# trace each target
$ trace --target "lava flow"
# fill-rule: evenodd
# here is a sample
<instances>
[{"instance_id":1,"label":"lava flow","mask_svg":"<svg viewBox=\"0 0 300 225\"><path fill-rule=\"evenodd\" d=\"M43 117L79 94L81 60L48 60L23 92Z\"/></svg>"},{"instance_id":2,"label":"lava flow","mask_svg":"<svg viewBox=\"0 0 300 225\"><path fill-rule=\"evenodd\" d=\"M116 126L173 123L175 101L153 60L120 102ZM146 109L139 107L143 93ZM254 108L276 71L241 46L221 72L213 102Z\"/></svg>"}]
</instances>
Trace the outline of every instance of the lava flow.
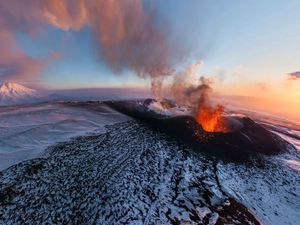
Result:
<instances>
[{"instance_id":1,"label":"lava flow","mask_svg":"<svg viewBox=\"0 0 300 225\"><path fill-rule=\"evenodd\" d=\"M202 127L205 131L210 132L221 132L225 133L229 131L227 122L225 118L222 114L223 112L223 108L220 104L215 107L199 105L197 113L195 117L197 121Z\"/></svg>"}]
</instances>

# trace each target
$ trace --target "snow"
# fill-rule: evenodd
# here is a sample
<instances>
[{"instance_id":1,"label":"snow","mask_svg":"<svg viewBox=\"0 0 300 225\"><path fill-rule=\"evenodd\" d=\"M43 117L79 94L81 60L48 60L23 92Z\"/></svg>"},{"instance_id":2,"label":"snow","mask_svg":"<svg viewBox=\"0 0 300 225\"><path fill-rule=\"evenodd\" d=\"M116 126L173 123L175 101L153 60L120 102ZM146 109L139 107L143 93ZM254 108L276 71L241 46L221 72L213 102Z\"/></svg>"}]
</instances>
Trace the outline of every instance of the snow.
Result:
<instances>
[{"instance_id":1,"label":"snow","mask_svg":"<svg viewBox=\"0 0 300 225\"><path fill-rule=\"evenodd\" d=\"M6 94L7 96L12 95L10 96L18 95L22 95L24 94L29 95L33 95L37 92L35 90L28 88L17 83L9 82L8 83L4 83L0 85L0 91L2 94Z\"/></svg>"},{"instance_id":2,"label":"snow","mask_svg":"<svg viewBox=\"0 0 300 225\"><path fill-rule=\"evenodd\" d=\"M10 82L6 83L0 84L0 105L10 105L22 103L31 102L40 98L41 98L41 96L36 90L29 88L26 87L20 84L12 82Z\"/></svg>"},{"instance_id":3,"label":"snow","mask_svg":"<svg viewBox=\"0 0 300 225\"><path fill-rule=\"evenodd\" d=\"M244 206L237 203L220 189L215 171L215 159L192 152L188 147L165 135L157 132L136 121L130 121L107 126L107 133L81 137L47 148L48 157L34 159L20 163L5 170L0 175L0 192L3 196L0 200L0 207L1 211L0 224L22 224L26 223L35 224L41 224L47 222L51 224L190 224L212 224L237 221L241 224L257 224L257 222Z\"/></svg>"},{"instance_id":4,"label":"snow","mask_svg":"<svg viewBox=\"0 0 300 225\"><path fill-rule=\"evenodd\" d=\"M203 219L204 218L209 214L211 213L211 210L209 208L205 207L200 207L202 208L197 207L196 210L196 212L199 217L199 218Z\"/></svg>"},{"instance_id":5,"label":"snow","mask_svg":"<svg viewBox=\"0 0 300 225\"><path fill-rule=\"evenodd\" d=\"M218 171L217 173L221 184L226 192L245 205L263 221L263 224L271 225L294 224L299 224L300 218L300 159L299 149L300 143L299 128L297 124L276 118L270 117L265 117L258 113L250 113L255 120L263 125L268 125L267 128L271 131L277 134L295 146L297 150L291 149L284 153L273 156L264 156L260 161L253 164L239 164L219 162L217 167Z\"/></svg>"},{"instance_id":6,"label":"snow","mask_svg":"<svg viewBox=\"0 0 300 225\"><path fill-rule=\"evenodd\" d=\"M166 108L162 105L160 101L153 101L150 105L149 103L148 109L153 111L159 114L161 114L167 116L174 116L187 115L191 114L192 111L190 107L182 106L175 105L174 107L170 108Z\"/></svg>"},{"instance_id":7,"label":"snow","mask_svg":"<svg viewBox=\"0 0 300 225\"><path fill-rule=\"evenodd\" d=\"M226 192L242 203L244 204L262 220L264 224L271 225L294 224L298 224L300 217L299 218L300 198L300 188L298 184L300 183L299 171L293 170L276 160L267 157L262 168L262 165L255 165L251 166L221 163L218 163L218 174L221 184Z\"/></svg>"},{"instance_id":8,"label":"snow","mask_svg":"<svg viewBox=\"0 0 300 225\"><path fill-rule=\"evenodd\" d=\"M300 218L300 150L299 129L290 123L269 118L261 118L257 113L254 119L296 146L298 150L290 150L282 154L271 156L260 156L245 162L237 162L225 161L194 150L177 140L151 129L147 126L122 115L99 103L67 103L61 102L19 106L2 107L0 111L0 165L3 169L0 173L0 224L24 224L25 222L35 224L49 223L64 224L72 223L81 224L224 224L255 224L278 225L299 224Z\"/></svg>"},{"instance_id":9,"label":"snow","mask_svg":"<svg viewBox=\"0 0 300 225\"><path fill-rule=\"evenodd\" d=\"M1 108L0 113L0 170L4 169L15 163L35 157L42 157L44 148L58 142L67 140L73 137L94 133L105 132L105 125L123 121L128 119L128 118L98 103L101 111L97 111L78 107L72 107L72 105L65 103L44 103L42 104L35 104L24 106L13 106Z\"/></svg>"},{"instance_id":10,"label":"snow","mask_svg":"<svg viewBox=\"0 0 300 225\"><path fill-rule=\"evenodd\" d=\"M171 114L170 110L163 107L162 104L158 101L153 101L148 107L149 110L152 110L157 113L165 115L171 115Z\"/></svg>"}]
</instances>

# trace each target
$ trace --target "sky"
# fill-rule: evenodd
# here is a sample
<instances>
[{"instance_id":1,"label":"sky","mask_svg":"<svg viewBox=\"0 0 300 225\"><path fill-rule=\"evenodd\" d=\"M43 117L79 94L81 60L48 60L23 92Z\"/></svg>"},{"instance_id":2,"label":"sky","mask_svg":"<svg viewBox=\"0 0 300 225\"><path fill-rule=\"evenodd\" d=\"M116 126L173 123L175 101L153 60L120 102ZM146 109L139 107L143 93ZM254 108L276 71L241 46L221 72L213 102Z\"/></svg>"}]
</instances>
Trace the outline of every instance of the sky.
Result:
<instances>
[{"instance_id":1,"label":"sky","mask_svg":"<svg viewBox=\"0 0 300 225\"><path fill-rule=\"evenodd\" d=\"M28 0L24 8L24 1L14 0L10 1L0 0L0 47L3 51L0 55L0 82L10 80L23 83L30 86L51 89L63 89L101 87L150 87L151 80L158 81L159 73L167 75L166 68L171 68L178 71L200 60L204 62L196 72L198 76L206 76L212 78L215 92L227 95L238 95L271 98L300 103L300 12L300 0L217 0L183 0L107 1L88 1L93 3L88 3L84 0L52 1L46 0L42 1ZM166 75L167 84L170 76ZM124 27L130 31L123 31ZM152 70L157 63L158 67ZM142 36L145 40L141 41Z\"/></svg>"}]
</instances>

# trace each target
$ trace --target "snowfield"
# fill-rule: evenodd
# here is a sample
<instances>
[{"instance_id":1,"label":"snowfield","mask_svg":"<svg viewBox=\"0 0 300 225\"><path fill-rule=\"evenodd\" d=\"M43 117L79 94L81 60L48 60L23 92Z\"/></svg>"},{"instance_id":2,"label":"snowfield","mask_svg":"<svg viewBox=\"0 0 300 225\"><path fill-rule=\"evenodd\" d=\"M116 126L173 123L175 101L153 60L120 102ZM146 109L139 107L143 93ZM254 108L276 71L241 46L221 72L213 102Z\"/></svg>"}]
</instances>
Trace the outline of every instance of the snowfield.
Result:
<instances>
[{"instance_id":1,"label":"snowfield","mask_svg":"<svg viewBox=\"0 0 300 225\"><path fill-rule=\"evenodd\" d=\"M244 224L258 224L254 216L249 213L247 209L228 196L219 185L215 170L215 160L202 156L198 156L187 151L186 147L167 137L151 130L141 124L132 121L110 126L107 133L95 136L84 137L49 148L49 156L44 159L36 159L24 162L5 170L0 178L1 186L1 211L0 224L22 224L26 222L33 224L49 223L54 224L161 224L214 224L218 221L231 223L235 221Z\"/></svg>"},{"instance_id":2,"label":"snowfield","mask_svg":"<svg viewBox=\"0 0 300 225\"><path fill-rule=\"evenodd\" d=\"M299 148L274 156L260 156L241 163L219 159L195 150L175 139L153 130L145 125L120 114L99 103L50 103L2 110L0 115L1 133L1 166L8 161L10 153L24 161L19 153L33 151L36 156L43 156L21 162L1 171L0 176L0 224L209 224L265 224L269 225L300 224L300 171L298 166L300 161ZM275 127L272 130L299 147L298 131L284 125L271 123ZM34 122L29 118L35 118ZM65 142L53 144L59 141ZM75 136L80 137L69 139Z\"/></svg>"},{"instance_id":3,"label":"snowfield","mask_svg":"<svg viewBox=\"0 0 300 225\"><path fill-rule=\"evenodd\" d=\"M106 107L100 104L97 105L97 110L80 107L76 107L77 103L44 103L19 106L9 106L0 108L0 170L4 169L15 163L28 159L36 157L40 157L44 155L43 149L55 143L86 134L104 132L105 130L105 125L128 120L129 118Z\"/></svg>"}]
</instances>

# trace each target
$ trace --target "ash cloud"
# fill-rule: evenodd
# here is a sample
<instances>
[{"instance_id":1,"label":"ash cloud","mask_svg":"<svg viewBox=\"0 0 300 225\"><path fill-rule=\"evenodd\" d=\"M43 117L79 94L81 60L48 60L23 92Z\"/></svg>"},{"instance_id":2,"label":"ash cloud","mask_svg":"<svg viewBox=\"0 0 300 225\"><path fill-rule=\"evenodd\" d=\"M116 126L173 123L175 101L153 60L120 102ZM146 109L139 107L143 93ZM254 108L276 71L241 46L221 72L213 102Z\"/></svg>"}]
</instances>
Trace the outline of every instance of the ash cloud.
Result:
<instances>
[{"instance_id":1,"label":"ash cloud","mask_svg":"<svg viewBox=\"0 0 300 225\"><path fill-rule=\"evenodd\" d=\"M97 42L100 46L100 50L107 64L111 67L113 71L118 72L124 69L129 68L141 77L150 77L152 81L151 84L154 97L161 98L162 86L165 75L166 76L174 74L173 64L177 55L176 51L178 47L171 44L167 30L167 26L159 26L154 15L144 9L143 3L139 0L123 1L107 1L87 1L86 5L88 14L88 21L94 32Z\"/></svg>"},{"instance_id":2,"label":"ash cloud","mask_svg":"<svg viewBox=\"0 0 300 225\"><path fill-rule=\"evenodd\" d=\"M210 100L210 96L212 92L212 85L214 82L212 78L208 78L204 76L199 76L199 68L203 65L203 61L199 61L189 66L184 70L175 74L172 86L171 87L171 91L172 95L177 103L178 104L184 106L188 106L192 108L196 112L200 106L210 106L211 104Z\"/></svg>"},{"instance_id":3,"label":"ash cloud","mask_svg":"<svg viewBox=\"0 0 300 225\"><path fill-rule=\"evenodd\" d=\"M193 64L192 64L186 68L182 71L175 73L173 77L173 82L171 86L171 92L174 98L179 105L189 105L187 106L193 105L194 101L192 97L187 95L187 90L193 88L197 88L194 86L197 86L199 82L199 78L197 76L197 70L203 65L203 61L199 61Z\"/></svg>"}]
</instances>

